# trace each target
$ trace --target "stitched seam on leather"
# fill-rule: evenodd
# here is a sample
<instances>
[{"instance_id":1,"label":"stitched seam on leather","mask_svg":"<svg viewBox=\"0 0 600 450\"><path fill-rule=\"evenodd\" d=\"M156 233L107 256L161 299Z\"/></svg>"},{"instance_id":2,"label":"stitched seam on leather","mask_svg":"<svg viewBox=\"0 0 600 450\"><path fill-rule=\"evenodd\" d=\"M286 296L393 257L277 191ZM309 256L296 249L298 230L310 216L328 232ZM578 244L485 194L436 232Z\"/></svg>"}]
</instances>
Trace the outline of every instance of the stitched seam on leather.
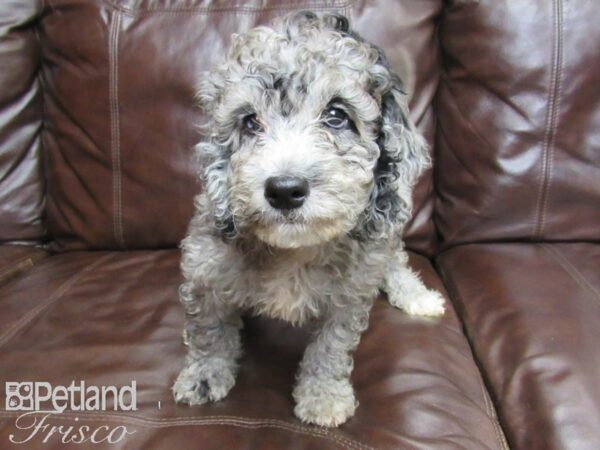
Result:
<instances>
[{"instance_id":1,"label":"stitched seam on leather","mask_svg":"<svg viewBox=\"0 0 600 450\"><path fill-rule=\"evenodd\" d=\"M553 131L551 141L549 145L549 161L548 174L546 186L540 226L540 238L543 234L546 222L547 206L551 191L551 187L554 175L554 157L556 146L556 139L558 131L557 122L558 124L558 114L560 107L562 95L563 77L563 54L564 50L563 39L564 30L563 11L563 0L558 0L556 4L557 24L557 63L558 67L557 78L557 93L553 115Z\"/></svg>"},{"instance_id":2,"label":"stitched seam on leather","mask_svg":"<svg viewBox=\"0 0 600 450\"><path fill-rule=\"evenodd\" d=\"M600 303L600 293L568 259L568 258L557 249L550 245L546 244L540 245L548 252L571 277L571 278L585 290L589 291L596 300Z\"/></svg>"},{"instance_id":3,"label":"stitched seam on leather","mask_svg":"<svg viewBox=\"0 0 600 450\"><path fill-rule=\"evenodd\" d=\"M325 429L313 428L273 419L259 419L234 416L209 416L185 419L179 418L159 418L137 417L128 415L83 413L72 414L68 413L52 414L52 419L65 420L73 420L76 416L80 420L96 420L124 424L136 425L151 428L164 428L172 426L206 426L215 425L236 426L242 428L252 429L266 427L280 429L286 431L294 432L332 441L346 448L353 450L373 450L373 448L350 438L334 434ZM0 411L0 417L18 417L21 413L15 412Z\"/></svg>"},{"instance_id":4,"label":"stitched seam on leather","mask_svg":"<svg viewBox=\"0 0 600 450\"><path fill-rule=\"evenodd\" d=\"M491 422L499 444L503 450L511 450L506 438L492 399L488 395L488 391L483 377L481 363L474 349L474 340L472 336L472 330L468 329L465 323L461 321L465 330L466 338L471 348L472 356L476 366L478 373L479 382L482 389L483 400L486 414ZM457 309L456 300L461 298L453 281L449 279L438 257L436 260L436 266L447 289L448 294L456 310Z\"/></svg>"},{"instance_id":5,"label":"stitched seam on leather","mask_svg":"<svg viewBox=\"0 0 600 450\"><path fill-rule=\"evenodd\" d=\"M29 256L26 256L11 264L7 267L2 269L0 272L0 282L4 281L11 277L15 274L25 269L29 268L33 266L36 260Z\"/></svg>"},{"instance_id":6,"label":"stitched seam on leather","mask_svg":"<svg viewBox=\"0 0 600 450\"><path fill-rule=\"evenodd\" d=\"M46 255L48 254L40 253L34 256L32 255L27 255L11 263L0 270L0 282L6 278L11 277L14 273L33 266L33 265L48 256Z\"/></svg>"},{"instance_id":7,"label":"stitched seam on leather","mask_svg":"<svg viewBox=\"0 0 600 450\"><path fill-rule=\"evenodd\" d=\"M224 7L183 7L138 9L121 5L109 0L105 0L106 3L115 9L129 15L143 15L157 13L164 13L181 14L185 13L196 14L206 14L228 12L247 14L258 14L270 11L279 11L283 12L288 11L308 9L315 10L329 10L342 8L346 8L356 2L356 0L347 0L346 2L327 4L320 2L313 5L299 4L280 4L273 6L250 8L242 6Z\"/></svg>"},{"instance_id":8,"label":"stitched seam on leather","mask_svg":"<svg viewBox=\"0 0 600 450\"><path fill-rule=\"evenodd\" d=\"M498 421L497 415L492 401L489 396L482 377L480 373L479 381L481 388L484 401L487 411L488 415L491 419L493 427L500 445L503 450L509 450L508 444L505 437L502 429Z\"/></svg>"},{"instance_id":9,"label":"stitched seam on leather","mask_svg":"<svg viewBox=\"0 0 600 450\"><path fill-rule=\"evenodd\" d=\"M533 233L536 238L542 238L545 226L547 204L551 182L553 175L553 164L555 143L557 131L557 120L562 86L563 44L563 5L562 0L553 0L553 7L554 35L552 49L552 65L551 82L549 90L549 104L546 116L546 128L543 145L542 166L540 185L538 194L536 210L537 214L536 224Z\"/></svg>"},{"instance_id":10,"label":"stitched seam on leather","mask_svg":"<svg viewBox=\"0 0 600 450\"><path fill-rule=\"evenodd\" d=\"M121 166L120 131L119 103L118 94L118 75L119 71L118 60L119 33L121 21L121 13L116 11L112 14L109 33L109 94L111 125L111 147L113 195L113 229L115 241L120 248L125 248L125 244L123 231L122 208L122 181Z\"/></svg>"},{"instance_id":11,"label":"stitched seam on leather","mask_svg":"<svg viewBox=\"0 0 600 450\"><path fill-rule=\"evenodd\" d=\"M30 311L23 316L4 332L0 337L0 347L3 346L20 331L58 300L75 285L87 274L94 269L114 256L113 254L109 254L88 265L79 272L68 279L46 300Z\"/></svg>"}]
</instances>

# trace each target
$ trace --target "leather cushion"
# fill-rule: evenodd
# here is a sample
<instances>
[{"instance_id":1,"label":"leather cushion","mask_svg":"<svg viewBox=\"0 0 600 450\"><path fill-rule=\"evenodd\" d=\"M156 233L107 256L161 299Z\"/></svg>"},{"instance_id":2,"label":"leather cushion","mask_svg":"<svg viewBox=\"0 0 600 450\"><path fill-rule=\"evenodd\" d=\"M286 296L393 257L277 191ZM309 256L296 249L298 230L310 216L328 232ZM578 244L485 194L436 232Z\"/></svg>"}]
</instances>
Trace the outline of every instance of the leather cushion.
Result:
<instances>
[{"instance_id":1,"label":"leather cushion","mask_svg":"<svg viewBox=\"0 0 600 450\"><path fill-rule=\"evenodd\" d=\"M600 449L600 392L598 388L600 377L600 353L598 347L600 330L600 244L574 244L520 244L472 245L453 248L440 256L438 262L452 297L463 320L473 348L497 405L500 418L512 449Z\"/></svg>"},{"instance_id":2,"label":"leather cushion","mask_svg":"<svg viewBox=\"0 0 600 450\"><path fill-rule=\"evenodd\" d=\"M215 404L191 407L175 405L169 388L183 363L185 349L181 340L183 313L177 299L177 287L180 281L177 250L145 252L79 252L49 257L0 291L0 391L0 398L4 398L4 381L47 381L53 384L68 384L73 380L85 380L87 385L128 385L137 380L137 412L65 413L49 419L55 425L77 425L74 416L89 425L125 425L136 432L120 445L125 448L195 448L212 449L235 448L255 449L276 448L311 449L334 448L422 449L439 448L484 449L505 448L494 412L458 320L451 306L442 321L411 318L379 298L372 312L370 326L356 351L353 381L360 404L355 417L337 430L304 425L293 416L292 384L307 338L307 330L279 322L247 317L243 337L245 351L237 383L226 399ZM411 262L431 288L444 289L427 260L413 255ZM5 446L9 435L18 432L13 423L18 413L1 410L0 440ZM53 436L43 448L63 448Z\"/></svg>"},{"instance_id":3,"label":"leather cushion","mask_svg":"<svg viewBox=\"0 0 600 450\"><path fill-rule=\"evenodd\" d=\"M440 41L445 68L437 98L438 128L436 150L436 223L446 245L483 241L513 240L529 238L537 240L600 240L600 124L600 71L594 69L600 65L600 54L597 43L600 39L600 10L595 3L584 0L520 0L505 2L490 0L451 1L440 24Z\"/></svg>"},{"instance_id":4,"label":"leather cushion","mask_svg":"<svg viewBox=\"0 0 600 450\"><path fill-rule=\"evenodd\" d=\"M386 50L392 65L398 67L403 60L400 43L414 61L418 76L417 91L411 102L413 117L431 143L434 139L434 120L431 103L438 81L438 50L434 39L435 21L441 9L441 1L420 2L379 0L377 5L364 1L331 0L286 2L264 1L227 2L223 1L154 1L49 0L40 24L46 109L44 143L47 154L48 222L55 251L78 249L139 249L175 246L183 237L192 212L192 197L201 189L197 180L192 148L201 138L197 125L204 121L194 99L194 88L202 72L210 68L227 49L232 32L241 32L294 9L337 10L350 15L357 29ZM431 254L434 248L432 178L430 173L423 177L416 194L415 219L407 230L409 246Z\"/></svg>"},{"instance_id":5,"label":"leather cushion","mask_svg":"<svg viewBox=\"0 0 600 450\"><path fill-rule=\"evenodd\" d=\"M44 185L41 172L40 132L42 124L42 99L40 85L38 78L40 47L35 34L34 23L41 10L41 1L30 1L4 0L0 9L0 90L0 243L28 242L32 243L41 241L46 233L42 223Z\"/></svg>"}]
</instances>

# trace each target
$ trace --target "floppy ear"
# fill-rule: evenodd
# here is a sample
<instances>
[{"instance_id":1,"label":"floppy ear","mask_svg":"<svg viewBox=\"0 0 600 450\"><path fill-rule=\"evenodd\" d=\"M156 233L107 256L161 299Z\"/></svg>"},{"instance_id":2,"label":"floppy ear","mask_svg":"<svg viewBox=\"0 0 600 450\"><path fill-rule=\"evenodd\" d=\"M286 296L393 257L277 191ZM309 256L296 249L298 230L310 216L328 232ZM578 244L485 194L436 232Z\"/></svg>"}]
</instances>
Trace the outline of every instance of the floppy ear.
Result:
<instances>
[{"instance_id":1,"label":"floppy ear","mask_svg":"<svg viewBox=\"0 0 600 450\"><path fill-rule=\"evenodd\" d=\"M221 236L225 242L231 241L237 234L233 215L231 211L228 199L228 178L229 160L227 156L227 150L218 145L213 142L205 142L197 145L196 150L203 168L201 177L206 194L210 202L208 206L213 216L215 229ZM200 205L205 208L207 205Z\"/></svg>"},{"instance_id":2,"label":"floppy ear","mask_svg":"<svg viewBox=\"0 0 600 450\"><path fill-rule=\"evenodd\" d=\"M196 145L195 150L201 169L200 177L206 194L209 200L209 205L198 205L203 208L209 207L214 219L214 225L216 230L226 242L232 240L237 234L233 216L230 209L228 198L228 192L229 148L230 142L220 142L218 135L210 134L214 129L214 110L221 91L218 81L218 74L212 73L205 73L198 85L197 96L208 121L202 128L208 135L207 140Z\"/></svg>"},{"instance_id":3,"label":"floppy ear","mask_svg":"<svg viewBox=\"0 0 600 450\"><path fill-rule=\"evenodd\" d=\"M393 74L382 96L380 130L377 142L380 150L380 154L375 170L375 183L365 215L363 226L362 238L382 236L392 227L402 227L409 219L412 211L412 189L416 181L421 174L430 164L430 159L426 143L416 130L408 117L401 80Z\"/></svg>"}]
</instances>

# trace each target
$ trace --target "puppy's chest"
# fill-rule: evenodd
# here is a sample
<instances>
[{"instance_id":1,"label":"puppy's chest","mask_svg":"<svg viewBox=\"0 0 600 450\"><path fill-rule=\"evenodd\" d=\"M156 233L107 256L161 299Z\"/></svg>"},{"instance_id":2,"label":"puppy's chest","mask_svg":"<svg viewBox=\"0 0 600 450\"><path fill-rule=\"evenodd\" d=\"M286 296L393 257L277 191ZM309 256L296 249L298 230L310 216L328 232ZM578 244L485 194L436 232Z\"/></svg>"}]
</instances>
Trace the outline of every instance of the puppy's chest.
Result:
<instances>
[{"instance_id":1,"label":"puppy's chest","mask_svg":"<svg viewBox=\"0 0 600 450\"><path fill-rule=\"evenodd\" d=\"M248 280L249 288L245 306L251 309L256 313L298 324L319 316L323 309L333 285L333 280L324 267L314 267L303 265L297 266L285 266L253 271Z\"/></svg>"}]
</instances>

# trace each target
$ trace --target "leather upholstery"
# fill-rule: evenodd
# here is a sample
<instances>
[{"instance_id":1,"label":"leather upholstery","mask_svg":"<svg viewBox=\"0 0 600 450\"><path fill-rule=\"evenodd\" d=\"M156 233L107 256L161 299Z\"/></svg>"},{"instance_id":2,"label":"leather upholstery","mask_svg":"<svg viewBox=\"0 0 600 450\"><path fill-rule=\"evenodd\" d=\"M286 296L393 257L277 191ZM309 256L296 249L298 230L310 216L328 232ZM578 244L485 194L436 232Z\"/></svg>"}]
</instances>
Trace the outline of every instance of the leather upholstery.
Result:
<instances>
[{"instance_id":1,"label":"leather upholstery","mask_svg":"<svg viewBox=\"0 0 600 450\"><path fill-rule=\"evenodd\" d=\"M509 441L515 449L600 449L600 392L598 388L600 377L600 354L598 347L600 332L600 244L571 243L567 244L485 244L456 247L442 254L438 259L441 272L464 323L477 359L482 367Z\"/></svg>"},{"instance_id":2,"label":"leather upholstery","mask_svg":"<svg viewBox=\"0 0 600 450\"><path fill-rule=\"evenodd\" d=\"M120 445L124 448L174 449L195 446L205 449L260 449L271 448L318 449L329 448L428 449L432 448L497 449L506 448L492 407L459 322L452 308L440 323L429 319L412 319L379 298L372 313L370 325L356 353L353 380L360 404L356 416L340 429L329 430L301 424L293 415L292 385L309 331L271 320L246 318L243 338L245 351L236 385L226 399L216 404L190 407L175 404L169 390L186 354L181 338L183 313L175 298L179 279L179 252L172 250L132 252L72 252L46 259L0 291L0 298L5 299L0 320L0 367L10 367L10 371L0 371L0 397L4 399L4 382L12 380L43 380L59 386L81 378L89 385L128 385L136 379L138 412L63 413L59 416L73 420L75 415L85 424L117 423L137 431ZM421 272L428 286L444 289L427 259L413 255L410 263ZM0 411L0 442L7 443L9 434L15 434L14 419L20 413ZM62 448L54 437L43 448ZM61 424L60 418L49 423Z\"/></svg>"},{"instance_id":3,"label":"leather upholstery","mask_svg":"<svg viewBox=\"0 0 600 450\"><path fill-rule=\"evenodd\" d=\"M595 3L586 1L519 0L508 2L484 0L454 2L446 11L439 31L445 69L437 98L439 125L436 155L438 203L436 207L437 223L446 245L467 242L527 239L542 240L600 240L600 153L597 148L600 137L600 72L594 68L600 64L600 51L591 43L600 41L600 28L594 25L600 21L600 10Z\"/></svg>"},{"instance_id":4,"label":"leather upholstery","mask_svg":"<svg viewBox=\"0 0 600 450\"><path fill-rule=\"evenodd\" d=\"M197 127L203 120L194 98L195 87L203 70L209 69L228 47L231 33L243 31L294 9L337 10L350 15L357 29L387 51L391 64L401 71L404 58L397 42L402 42L419 75L416 94L412 98L412 114L432 143L435 124L431 105L439 75L437 48L434 41L435 21L441 9L441 2L381 2L380 8L366 1L268 2L245 2L243 7L235 7L229 2L188 1L184 2L148 1L48 0L40 26L47 128L44 133L44 143L48 160L48 225L54 239L51 245L55 251L78 249L132 249L176 246L183 237L192 212L192 198L199 190L192 148L202 138ZM416 198L415 219L409 229L409 246L432 254L435 234L431 217L433 206L431 173L422 178Z\"/></svg>"},{"instance_id":5,"label":"leather upholstery","mask_svg":"<svg viewBox=\"0 0 600 450\"><path fill-rule=\"evenodd\" d=\"M47 252L39 248L23 245L0 245L0 286L6 283L12 278L16 276L21 272L30 268L40 260L48 256Z\"/></svg>"},{"instance_id":6,"label":"leather upholstery","mask_svg":"<svg viewBox=\"0 0 600 450\"><path fill-rule=\"evenodd\" d=\"M43 182L41 177L40 150L40 131L42 124L42 109L40 85L37 76L40 47L31 24L41 11L41 1L30 1L24 2L13 0L3 2L0 8L0 86L0 243L23 242L36 243L44 237L44 229L42 224L43 202Z\"/></svg>"}]
</instances>

